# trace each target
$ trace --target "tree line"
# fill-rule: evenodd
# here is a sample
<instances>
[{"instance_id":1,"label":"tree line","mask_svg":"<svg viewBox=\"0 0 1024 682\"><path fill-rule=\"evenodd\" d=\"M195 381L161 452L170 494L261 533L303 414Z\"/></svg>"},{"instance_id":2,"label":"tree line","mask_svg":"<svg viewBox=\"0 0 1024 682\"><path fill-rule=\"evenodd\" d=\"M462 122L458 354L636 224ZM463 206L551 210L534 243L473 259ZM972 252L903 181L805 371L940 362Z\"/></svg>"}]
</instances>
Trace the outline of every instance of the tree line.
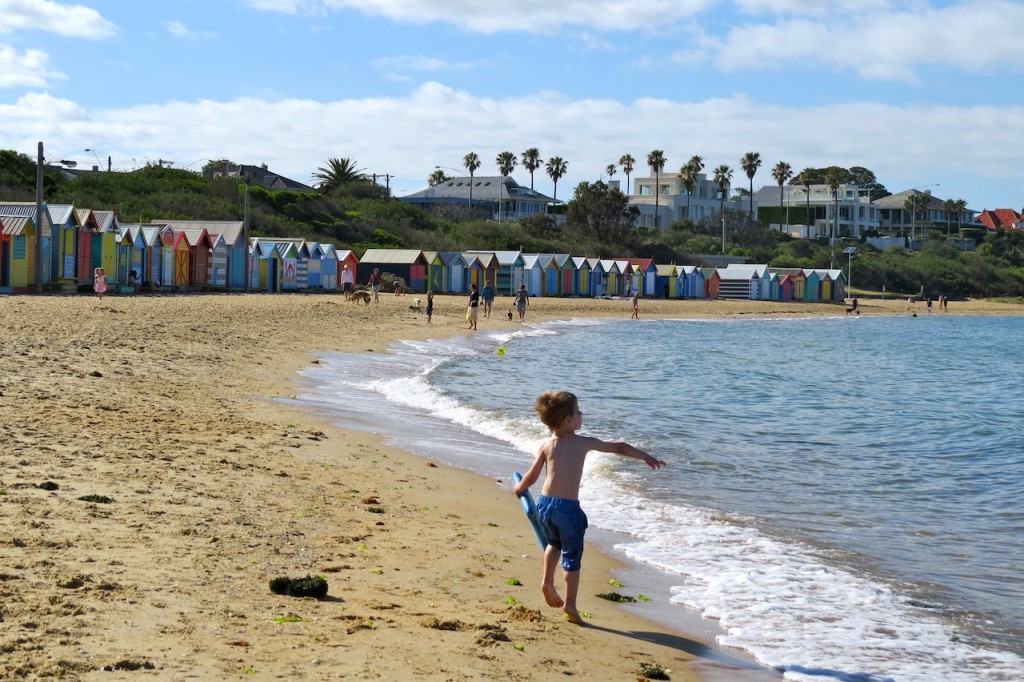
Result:
<instances>
[{"instance_id":1,"label":"tree line","mask_svg":"<svg viewBox=\"0 0 1024 682\"><path fill-rule=\"evenodd\" d=\"M626 194L603 180L579 182L566 204L555 207L555 215L537 215L516 223L477 219L463 206L420 207L394 199L385 186L374 183L352 159L334 158L312 174L318 182L314 192L274 191L214 172L222 163L201 173L153 165L131 172L88 172L69 179L54 167L44 172L44 197L47 202L116 210L120 223L146 223L158 219L242 220L245 192L250 196L250 235L329 242L360 254L369 248L412 248L431 251L500 250L571 254L592 257L649 257L662 264L699 265L701 255L722 253L720 225L726 225L725 253L775 267L849 269L853 288L909 295L923 290L930 296L1024 296L1024 257L1021 232L971 232L978 248L962 252L949 239L949 224L920 223L926 246L916 253L896 248L880 251L863 242L847 241L838 246L857 245L857 256L844 262L841 251L827 239L795 239L752 219L752 203L743 211L720 206L720 212L699 221L677 220L664 230L636 226L639 213ZM0 151L0 201L34 201L36 164L32 158L9 151ZM532 152L523 167L533 173L542 167L563 177L567 162L555 156L544 165ZM637 161L625 155L605 169L609 179L619 170L630 177ZM703 170L703 159L695 155L684 164L683 184ZM850 168L843 171L875 184L871 192L886 192L867 169ZM794 176L791 169L777 163L772 176L785 182L808 174L808 169ZM723 163L712 175L724 190L732 181L732 170ZM750 181L760 164L758 156L751 152L740 166ZM658 175L662 171L664 154L654 149L647 160ZM515 165L500 153L510 174ZM829 169L809 169L819 178ZM466 154L471 166L480 158Z\"/></svg>"}]
</instances>

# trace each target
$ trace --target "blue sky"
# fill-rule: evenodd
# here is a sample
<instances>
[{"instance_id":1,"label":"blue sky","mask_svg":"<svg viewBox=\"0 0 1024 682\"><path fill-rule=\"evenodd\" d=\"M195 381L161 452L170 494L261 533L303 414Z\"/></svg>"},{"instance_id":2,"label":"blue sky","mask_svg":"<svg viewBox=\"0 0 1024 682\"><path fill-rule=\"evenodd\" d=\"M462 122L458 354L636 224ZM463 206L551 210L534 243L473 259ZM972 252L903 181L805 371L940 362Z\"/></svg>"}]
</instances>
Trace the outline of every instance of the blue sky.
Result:
<instances>
[{"instance_id":1,"label":"blue sky","mask_svg":"<svg viewBox=\"0 0 1024 682\"><path fill-rule=\"evenodd\" d=\"M493 174L498 153L538 147L544 160L557 155L569 163L557 193L564 200L579 181L601 179L606 167L628 152L639 161L633 176L649 174L643 163L650 150L662 149L672 172L697 153L710 169L728 163L741 186L747 185L738 161L747 151L759 152L764 163L753 184L773 185L769 169L782 159L798 170L831 165L868 167L891 192L927 185L939 198L964 198L972 209L1024 208L1024 40L1024 3L1015 0L597 0L267 0L0 0L0 147L34 155L40 139L50 159L73 159L87 167L110 156L115 169L125 170L166 159L197 171L209 158L259 164L305 183L331 157L350 157L369 173L388 174L396 196L422 189L435 166L461 167L464 154L476 151L483 163L477 175ZM534 186L551 195L553 183L539 171ZM530 175L518 168L513 177L527 185Z\"/></svg>"}]
</instances>

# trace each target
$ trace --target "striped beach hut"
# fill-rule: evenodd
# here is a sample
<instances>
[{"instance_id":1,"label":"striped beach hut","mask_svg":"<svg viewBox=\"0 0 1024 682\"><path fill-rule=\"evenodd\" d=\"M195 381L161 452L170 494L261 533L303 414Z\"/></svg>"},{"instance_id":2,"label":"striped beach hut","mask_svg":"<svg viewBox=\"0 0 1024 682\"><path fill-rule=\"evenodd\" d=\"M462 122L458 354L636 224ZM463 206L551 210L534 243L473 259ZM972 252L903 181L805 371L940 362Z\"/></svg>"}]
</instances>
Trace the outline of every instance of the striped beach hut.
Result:
<instances>
[{"instance_id":1,"label":"striped beach hut","mask_svg":"<svg viewBox=\"0 0 1024 682\"><path fill-rule=\"evenodd\" d=\"M443 268L443 284L441 288L435 290L435 292L454 293L465 293L467 289L465 284L466 278L466 260L461 252L440 252L438 255L442 262Z\"/></svg>"},{"instance_id":2,"label":"striped beach hut","mask_svg":"<svg viewBox=\"0 0 1024 682\"><path fill-rule=\"evenodd\" d=\"M693 265L678 267L677 290L677 294L683 298L689 298L694 299L705 298L707 294L705 287L705 275L701 268Z\"/></svg>"},{"instance_id":3,"label":"striped beach hut","mask_svg":"<svg viewBox=\"0 0 1024 682\"><path fill-rule=\"evenodd\" d=\"M215 247L212 256L211 280L218 281L213 286L236 290L244 289L246 264L250 247L244 242L244 221L198 221L176 220L161 220L153 222L169 226L177 230L193 230L204 229L208 232ZM217 277L212 276L215 270ZM217 236L223 237L218 241Z\"/></svg>"},{"instance_id":4,"label":"striped beach hut","mask_svg":"<svg viewBox=\"0 0 1024 682\"><path fill-rule=\"evenodd\" d=\"M280 254L274 243L266 243L257 238L250 238L250 256L252 263L250 270L251 275L250 289L264 291L271 293L278 293L282 291L282 273L283 265Z\"/></svg>"},{"instance_id":5,"label":"striped beach hut","mask_svg":"<svg viewBox=\"0 0 1024 682\"><path fill-rule=\"evenodd\" d=\"M31 224L27 226L9 227L8 229L24 230L22 234L27 237L31 235L32 243L32 257L33 287L35 283L35 239L38 234L42 241L43 266L42 282L46 283L57 280L61 271L58 266L61 258L57 241L60 231L52 229L52 222L47 204L42 204L42 216L37 230L37 205L33 202L0 202L0 217L23 217ZM8 241L9 246L13 245L16 240L10 234ZM69 267L73 270L73 260Z\"/></svg>"},{"instance_id":6,"label":"striped beach hut","mask_svg":"<svg viewBox=\"0 0 1024 682\"><path fill-rule=\"evenodd\" d=\"M29 291L36 283L35 263L35 249L37 233L33 222L27 216L0 215L0 292L9 293Z\"/></svg>"},{"instance_id":7,"label":"striped beach hut","mask_svg":"<svg viewBox=\"0 0 1024 682\"><path fill-rule=\"evenodd\" d=\"M591 273L589 260L585 257L573 257L572 260L574 268L574 284L573 288L576 296L588 297L591 295L590 290L590 275Z\"/></svg>"},{"instance_id":8,"label":"striped beach hut","mask_svg":"<svg viewBox=\"0 0 1024 682\"><path fill-rule=\"evenodd\" d=\"M610 296L621 296L623 292L622 269L619 261L612 259L602 259L601 261L603 280L604 278L603 290ZM623 261L627 266L629 261Z\"/></svg>"},{"instance_id":9,"label":"striped beach hut","mask_svg":"<svg viewBox=\"0 0 1024 682\"><path fill-rule=\"evenodd\" d=\"M632 278L633 290L638 291L643 295L652 296L664 296L664 286L658 287L658 270L653 258L630 258L628 261L632 269L630 274Z\"/></svg>"},{"instance_id":10,"label":"striped beach hut","mask_svg":"<svg viewBox=\"0 0 1024 682\"><path fill-rule=\"evenodd\" d=\"M559 294L568 297L574 297L578 295L576 287L577 279L575 265L571 255L567 253L555 254L554 259L558 269L559 281Z\"/></svg>"},{"instance_id":11,"label":"striped beach hut","mask_svg":"<svg viewBox=\"0 0 1024 682\"><path fill-rule=\"evenodd\" d=\"M712 267L700 268L704 284L704 297L710 299L717 299L720 295L720 276L717 269Z\"/></svg>"}]
</instances>

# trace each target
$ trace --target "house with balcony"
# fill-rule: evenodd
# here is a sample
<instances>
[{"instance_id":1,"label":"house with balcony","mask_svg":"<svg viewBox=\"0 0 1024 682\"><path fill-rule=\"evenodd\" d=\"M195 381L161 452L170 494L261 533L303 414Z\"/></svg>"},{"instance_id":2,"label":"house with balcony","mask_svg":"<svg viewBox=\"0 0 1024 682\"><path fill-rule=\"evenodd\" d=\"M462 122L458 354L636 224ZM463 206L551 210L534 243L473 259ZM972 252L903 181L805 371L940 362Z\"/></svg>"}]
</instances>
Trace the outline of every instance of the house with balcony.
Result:
<instances>
[{"instance_id":1,"label":"house with balcony","mask_svg":"<svg viewBox=\"0 0 1024 682\"><path fill-rule=\"evenodd\" d=\"M629 203L640 210L638 226L667 229L674 221L688 219L695 223L710 219L722 209L719 186L703 172L698 175L693 194L689 196L678 172L666 172L655 176L642 177L637 176L632 179L632 193L628 195ZM728 210L749 210L748 201L731 201L727 195L723 207ZM610 187L619 189L619 181L609 181Z\"/></svg>"},{"instance_id":2,"label":"house with balcony","mask_svg":"<svg viewBox=\"0 0 1024 682\"><path fill-rule=\"evenodd\" d=\"M880 211L880 230L909 233L918 231L926 227L947 226L947 222L956 227L975 224L977 212L966 209L958 216L948 216L943 207L944 199L916 189L910 189L878 199L875 203ZM906 205L908 198L912 195L928 195L927 203L916 216L912 216Z\"/></svg>"},{"instance_id":3,"label":"house with balcony","mask_svg":"<svg viewBox=\"0 0 1024 682\"><path fill-rule=\"evenodd\" d=\"M839 187L836 196L827 184L814 184L807 186L800 184L783 185L781 189L777 184L764 186L754 192L755 205L766 207L775 207L783 220L769 222L770 227L789 234L794 237L811 239L832 236L833 227L837 238L847 237L860 238L865 232L880 229L880 214L878 206L871 202L869 191L854 184L846 184ZM838 221L834 220L838 209Z\"/></svg>"},{"instance_id":4,"label":"house with balcony","mask_svg":"<svg viewBox=\"0 0 1024 682\"><path fill-rule=\"evenodd\" d=\"M498 221L517 221L533 216L546 214L549 205L557 203L555 199L527 187L520 185L510 176L460 176L443 181L420 191L399 198L398 200L425 208L432 206L448 206L465 207L473 217Z\"/></svg>"}]
</instances>

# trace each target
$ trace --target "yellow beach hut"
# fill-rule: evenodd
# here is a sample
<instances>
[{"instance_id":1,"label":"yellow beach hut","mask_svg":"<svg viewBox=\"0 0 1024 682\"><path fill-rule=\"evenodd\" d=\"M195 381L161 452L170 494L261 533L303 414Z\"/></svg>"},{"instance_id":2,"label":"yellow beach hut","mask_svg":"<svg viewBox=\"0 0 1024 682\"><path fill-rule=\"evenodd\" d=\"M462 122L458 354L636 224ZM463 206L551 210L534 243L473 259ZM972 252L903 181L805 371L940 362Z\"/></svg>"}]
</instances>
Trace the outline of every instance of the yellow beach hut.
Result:
<instances>
[{"instance_id":1,"label":"yellow beach hut","mask_svg":"<svg viewBox=\"0 0 1024 682\"><path fill-rule=\"evenodd\" d=\"M31 220L24 216L5 216L0 216L0 269L0 291L9 293L29 291L35 284L35 250L36 230Z\"/></svg>"}]
</instances>

